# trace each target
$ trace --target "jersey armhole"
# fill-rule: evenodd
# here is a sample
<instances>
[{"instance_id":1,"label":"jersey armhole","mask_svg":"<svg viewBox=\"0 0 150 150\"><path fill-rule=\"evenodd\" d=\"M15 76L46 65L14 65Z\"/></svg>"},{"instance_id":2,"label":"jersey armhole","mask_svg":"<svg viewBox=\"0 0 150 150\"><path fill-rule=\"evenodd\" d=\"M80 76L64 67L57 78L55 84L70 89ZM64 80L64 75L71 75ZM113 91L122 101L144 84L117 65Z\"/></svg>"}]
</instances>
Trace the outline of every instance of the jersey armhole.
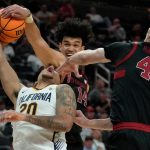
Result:
<instances>
[{"instance_id":1,"label":"jersey armhole","mask_svg":"<svg viewBox=\"0 0 150 150\"><path fill-rule=\"evenodd\" d=\"M130 50L129 53L122 58L122 59L117 62L116 61L115 67L117 67L128 60L135 52L138 48L138 42L134 42L133 44L133 48L132 46L131 52Z\"/></svg>"}]
</instances>

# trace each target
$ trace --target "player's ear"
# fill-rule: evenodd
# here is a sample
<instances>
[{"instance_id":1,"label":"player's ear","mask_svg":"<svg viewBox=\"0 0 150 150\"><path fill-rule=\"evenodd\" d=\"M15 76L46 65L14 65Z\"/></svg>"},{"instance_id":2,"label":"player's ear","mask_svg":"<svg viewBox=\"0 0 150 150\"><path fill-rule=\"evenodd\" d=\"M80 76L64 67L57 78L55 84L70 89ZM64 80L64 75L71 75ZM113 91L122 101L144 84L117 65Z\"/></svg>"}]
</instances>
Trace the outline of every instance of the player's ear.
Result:
<instances>
[{"instance_id":1,"label":"player's ear","mask_svg":"<svg viewBox=\"0 0 150 150\"><path fill-rule=\"evenodd\" d=\"M62 45L63 44L59 43L58 48L61 50Z\"/></svg>"},{"instance_id":2,"label":"player's ear","mask_svg":"<svg viewBox=\"0 0 150 150\"><path fill-rule=\"evenodd\" d=\"M85 50L85 46L82 46L82 50Z\"/></svg>"}]
</instances>

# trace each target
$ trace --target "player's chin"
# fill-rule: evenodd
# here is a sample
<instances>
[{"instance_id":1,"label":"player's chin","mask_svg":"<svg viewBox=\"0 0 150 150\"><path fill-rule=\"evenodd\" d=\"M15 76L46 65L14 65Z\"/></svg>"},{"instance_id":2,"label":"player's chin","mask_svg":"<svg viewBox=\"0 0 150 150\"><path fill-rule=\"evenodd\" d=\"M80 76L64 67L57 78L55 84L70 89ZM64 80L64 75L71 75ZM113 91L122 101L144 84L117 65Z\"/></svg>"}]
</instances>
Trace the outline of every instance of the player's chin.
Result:
<instances>
[{"instance_id":1,"label":"player's chin","mask_svg":"<svg viewBox=\"0 0 150 150\"><path fill-rule=\"evenodd\" d=\"M50 79L53 79L53 76L48 74L44 74L42 75L43 79L48 79L46 80Z\"/></svg>"}]
</instances>

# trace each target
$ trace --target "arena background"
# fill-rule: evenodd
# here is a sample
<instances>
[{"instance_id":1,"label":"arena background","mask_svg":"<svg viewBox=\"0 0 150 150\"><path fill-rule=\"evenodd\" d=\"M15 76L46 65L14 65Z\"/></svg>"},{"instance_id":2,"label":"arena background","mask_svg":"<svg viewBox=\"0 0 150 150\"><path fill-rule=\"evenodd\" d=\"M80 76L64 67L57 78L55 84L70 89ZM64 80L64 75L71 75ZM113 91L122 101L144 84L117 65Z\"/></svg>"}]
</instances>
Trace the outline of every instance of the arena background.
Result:
<instances>
[{"instance_id":1,"label":"arena background","mask_svg":"<svg viewBox=\"0 0 150 150\"><path fill-rule=\"evenodd\" d=\"M48 42L51 47L57 48L57 41L55 41L55 27L58 22L64 20L69 17L79 17L83 21L90 23L94 33L91 37L86 47L88 49L94 49L103 46L112 42L121 41L141 41L143 40L148 29L150 24L150 0L82 0L17 0L0 0L0 7L5 7L11 4L19 4L29 8L34 15L43 37ZM111 93L113 84L112 80L113 76L113 66L110 64L102 65L104 64L97 64L95 65L90 65L84 68L85 73L88 77L90 85L90 90L88 98L87 117L91 119L96 118L105 118L109 116L110 105L111 99ZM14 69L15 69L23 83L27 85L31 85L35 80L38 73L41 63L35 56L31 47L28 42L24 36L16 42L10 44L5 48L5 52L10 63ZM86 146L87 142L91 142L91 147L95 146L96 148L95 141L99 143L99 149L97 150L102 150L106 149L104 145L106 145L109 132L102 132L98 130L83 129L82 136ZM8 149L12 149L11 145L12 139L12 129L10 123L5 124L0 124L0 150L3 150L2 146ZM0 111L3 111L5 109L13 109L13 106L1 87L0 90ZM42 16L41 9L44 6L48 7L46 9L48 19L46 19ZM91 13L90 8L94 9L96 15L95 19L89 17Z\"/></svg>"}]
</instances>

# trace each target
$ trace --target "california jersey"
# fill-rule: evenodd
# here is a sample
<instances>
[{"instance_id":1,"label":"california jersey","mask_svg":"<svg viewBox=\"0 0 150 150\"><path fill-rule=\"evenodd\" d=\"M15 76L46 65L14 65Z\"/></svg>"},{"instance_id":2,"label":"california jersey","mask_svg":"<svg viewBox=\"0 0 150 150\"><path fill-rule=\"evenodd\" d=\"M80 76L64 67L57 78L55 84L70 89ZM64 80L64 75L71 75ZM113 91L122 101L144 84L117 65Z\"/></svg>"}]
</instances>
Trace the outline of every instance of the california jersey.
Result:
<instances>
[{"instance_id":1,"label":"california jersey","mask_svg":"<svg viewBox=\"0 0 150 150\"><path fill-rule=\"evenodd\" d=\"M18 121L20 122L13 123L13 144L14 150L66 150L66 146L65 133L63 132L55 132L27 122L23 121ZM27 114L41 116L52 116L56 115L56 89L57 85L50 85L45 88L40 90L38 90L31 88L23 87L19 92L16 104L16 112L20 112L24 114Z\"/></svg>"}]
</instances>

